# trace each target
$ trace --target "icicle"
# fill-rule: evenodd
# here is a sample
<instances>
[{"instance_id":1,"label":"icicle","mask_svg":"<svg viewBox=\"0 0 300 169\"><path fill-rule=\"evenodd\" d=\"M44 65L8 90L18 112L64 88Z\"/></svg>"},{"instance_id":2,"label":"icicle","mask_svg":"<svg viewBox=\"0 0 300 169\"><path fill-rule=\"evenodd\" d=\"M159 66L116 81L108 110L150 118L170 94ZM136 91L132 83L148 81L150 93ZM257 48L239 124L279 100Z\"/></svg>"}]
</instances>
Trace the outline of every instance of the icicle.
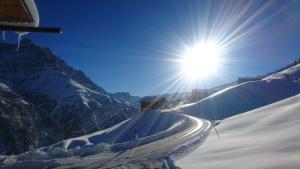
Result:
<instances>
[{"instance_id":1,"label":"icicle","mask_svg":"<svg viewBox=\"0 0 300 169\"><path fill-rule=\"evenodd\" d=\"M4 41L6 38L5 37L6 33L7 32L3 31L2 36Z\"/></svg>"},{"instance_id":2,"label":"icicle","mask_svg":"<svg viewBox=\"0 0 300 169\"><path fill-rule=\"evenodd\" d=\"M17 52L19 51L21 40L21 38L23 34L22 33L18 33L18 39Z\"/></svg>"}]
</instances>

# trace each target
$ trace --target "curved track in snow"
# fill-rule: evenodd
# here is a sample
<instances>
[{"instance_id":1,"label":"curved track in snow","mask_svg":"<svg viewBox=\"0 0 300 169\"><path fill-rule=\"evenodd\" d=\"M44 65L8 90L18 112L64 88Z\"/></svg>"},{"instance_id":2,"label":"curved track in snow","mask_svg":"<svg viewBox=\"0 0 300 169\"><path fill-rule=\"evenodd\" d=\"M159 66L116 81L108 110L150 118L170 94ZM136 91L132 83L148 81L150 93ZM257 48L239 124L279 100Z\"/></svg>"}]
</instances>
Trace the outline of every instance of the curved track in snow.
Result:
<instances>
[{"instance_id":1,"label":"curved track in snow","mask_svg":"<svg viewBox=\"0 0 300 169\"><path fill-rule=\"evenodd\" d=\"M209 121L204 120L196 118L191 116L178 113L185 122L179 124L183 126L181 130L177 130L163 137L155 137L155 139L151 139L143 138L132 141L134 145L126 148L113 151L105 151L97 153L93 153L89 155L81 155L63 156L65 155L57 156L55 154L54 158L41 158L33 160L29 153L28 158L20 157L18 158L11 164L6 165L5 169L8 168L21 168L23 169L35 167L42 168L46 167L59 169L72 168L101 168L101 169L118 167L128 163L136 161L155 160L167 158L171 155L176 154L178 149L182 149L182 147L187 147L186 145L193 140L202 137L207 136L202 133L208 133L211 125ZM114 146L118 147L118 143ZM164 112L167 113L172 113L170 112Z\"/></svg>"},{"instance_id":2,"label":"curved track in snow","mask_svg":"<svg viewBox=\"0 0 300 169\"><path fill-rule=\"evenodd\" d=\"M169 156L171 152L174 152L179 147L193 139L201 134L201 133L209 130L211 125L209 121L204 120L193 117L186 115L182 115L185 116L187 121L192 124L184 130L171 136L152 142L148 144L141 145L137 145L135 148L121 151L116 153L106 152L89 156L83 157L85 158L79 157L74 157L62 160L58 159L57 161L61 166L56 168L76 168L80 167L89 168L100 168L102 169L115 167L120 166L127 163L135 161L148 160L153 160L165 158Z\"/></svg>"}]
</instances>

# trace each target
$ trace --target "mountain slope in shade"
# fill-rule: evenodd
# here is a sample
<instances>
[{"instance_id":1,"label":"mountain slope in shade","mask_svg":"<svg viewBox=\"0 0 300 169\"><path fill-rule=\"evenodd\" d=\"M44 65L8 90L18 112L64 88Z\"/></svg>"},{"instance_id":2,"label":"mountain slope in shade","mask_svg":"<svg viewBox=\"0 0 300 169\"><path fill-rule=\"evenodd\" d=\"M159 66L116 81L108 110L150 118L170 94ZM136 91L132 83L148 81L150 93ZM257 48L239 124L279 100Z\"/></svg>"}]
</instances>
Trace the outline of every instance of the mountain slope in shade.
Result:
<instances>
[{"instance_id":1,"label":"mountain slope in shade","mask_svg":"<svg viewBox=\"0 0 300 169\"><path fill-rule=\"evenodd\" d=\"M198 117L215 120L218 119L222 119L266 105L295 95L300 93L300 62L294 66L280 72L271 75L261 80L243 83L241 84L226 88L198 102L191 104L184 105L176 108L181 111Z\"/></svg>"},{"instance_id":2,"label":"mountain slope in shade","mask_svg":"<svg viewBox=\"0 0 300 169\"><path fill-rule=\"evenodd\" d=\"M0 44L0 82L8 86L14 93L18 93L25 101L32 104L37 108L49 116L62 131L65 138L77 136L89 133L100 129L104 129L126 119L138 111L137 109L125 102L114 98L103 89L95 84L80 71L75 70L69 66L62 60L54 55L49 49L35 45L29 40L23 40L19 52L16 52L15 45L5 44Z\"/></svg>"},{"instance_id":3,"label":"mountain slope in shade","mask_svg":"<svg viewBox=\"0 0 300 169\"><path fill-rule=\"evenodd\" d=\"M112 96L115 98L120 100L121 101L127 102L132 105L138 109L140 108L140 99L143 97L129 95L131 94L128 92L115 92L117 93L113 93Z\"/></svg>"},{"instance_id":4,"label":"mountain slope in shade","mask_svg":"<svg viewBox=\"0 0 300 169\"><path fill-rule=\"evenodd\" d=\"M181 168L198 169L198 168L213 169L225 168L236 169L242 168L247 169L259 168L260 169L280 169L285 168L292 169L296 169L300 168L300 135L299 131L300 125L300 94L292 97L255 110L230 118L224 120L217 128L220 135L220 138L213 132L206 142L192 153L176 162Z\"/></svg>"},{"instance_id":5,"label":"mountain slope in shade","mask_svg":"<svg viewBox=\"0 0 300 169\"><path fill-rule=\"evenodd\" d=\"M21 96L13 92L4 84L0 83L0 152L7 154L16 153L20 153L39 146L44 146L63 139L63 136L58 127L47 114L33 105L23 100Z\"/></svg>"}]
</instances>

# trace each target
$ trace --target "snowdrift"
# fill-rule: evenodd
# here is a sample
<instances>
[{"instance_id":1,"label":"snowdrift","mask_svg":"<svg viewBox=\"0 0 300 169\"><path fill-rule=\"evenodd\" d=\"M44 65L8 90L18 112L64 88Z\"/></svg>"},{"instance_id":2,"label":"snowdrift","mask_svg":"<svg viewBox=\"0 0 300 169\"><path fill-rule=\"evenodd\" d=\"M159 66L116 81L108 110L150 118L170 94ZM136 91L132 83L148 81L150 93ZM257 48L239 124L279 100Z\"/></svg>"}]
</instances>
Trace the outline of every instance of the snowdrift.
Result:
<instances>
[{"instance_id":1,"label":"snowdrift","mask_svg":"<svg viewBox=\"0 0 300 169\"><path fill-rule=\"evenodd\" d=\"M300 168L300 141L300 135L299 131L300 127L300 93L298 95L276 103L224 120L221 124L217 127L221 136L219 140L216 134L212 134L204 144L194 152L177 162L177 165L183 168L195 169L202 168L208 169L229 168L238 168L251 169L255 168L266 169L281 169L283 168L296 169ZM272 76L266 79L275 78Z\"/></svg>"},{"instance_id":2,"label":"snowdrift","mask_svg":"<svg viewBox=\"0 0 300 169\"><path fill-rule=\"evenodd\" d=\"M266 105L270 104L275 102L295 95L300 93L300 64L299 64L286 70L276 73L265 78L261 80L243 83L242 84L227 88L216 93L198 102L191 104L181 106L176 108L178 110L191 115L207 119L214 120L218 120L222 119Z\"/></svg>"}]
</instances>

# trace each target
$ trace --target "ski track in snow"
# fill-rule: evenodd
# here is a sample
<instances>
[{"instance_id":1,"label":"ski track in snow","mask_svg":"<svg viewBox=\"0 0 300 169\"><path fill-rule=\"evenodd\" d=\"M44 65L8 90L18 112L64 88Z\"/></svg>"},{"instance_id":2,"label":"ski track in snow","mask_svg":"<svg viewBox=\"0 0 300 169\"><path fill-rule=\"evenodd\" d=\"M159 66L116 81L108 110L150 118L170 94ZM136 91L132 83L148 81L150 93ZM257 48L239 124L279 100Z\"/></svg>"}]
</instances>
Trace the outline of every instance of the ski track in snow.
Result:
<instances>
[{"instance_id":1,"label":"ski track in snow","mask_svg":"<svg viewBox=\"0 0 300 169\"><path fill-rule=\"evenodd\" d=\"M48 167L60 169L65 168L106 168L119 167L132 162L141 161L157 161L161 159L166 159L175 154L183 154L182 151L188 149L188 145L197 144L202 141L207 137L210 130L210 122L186 115L178 114L174 112L160 112L152 111L138 117L127 120L111 128L84 136L63 141L54 145L38 149L38 150L16 156L0 157L0 168L3 169L18 168L23 169L35 167L40 168ZM136 120L133 126L139 126L144 123L147 126L143 120L144 115L149 121L149 117L153 118L154 120L167 118L167 120L173 122L165 126L161 126L161 131L157 133L149 131L150 135L137 139L133 139L125 134L126 137L119 136L118 139L126 142L117 143L113 143L104 139L108 143L102 143L102 136L116 138L113 132L120 131L118 134L124 132L128 132L130 134L129 130L123 129L129 126L132 130L131 122ZM92 145L91 138L98 138L96 144ZM153 125L157 127L157 123ZM77 146L71 146L72 144Z\"/></svg>"}]
</instances>

